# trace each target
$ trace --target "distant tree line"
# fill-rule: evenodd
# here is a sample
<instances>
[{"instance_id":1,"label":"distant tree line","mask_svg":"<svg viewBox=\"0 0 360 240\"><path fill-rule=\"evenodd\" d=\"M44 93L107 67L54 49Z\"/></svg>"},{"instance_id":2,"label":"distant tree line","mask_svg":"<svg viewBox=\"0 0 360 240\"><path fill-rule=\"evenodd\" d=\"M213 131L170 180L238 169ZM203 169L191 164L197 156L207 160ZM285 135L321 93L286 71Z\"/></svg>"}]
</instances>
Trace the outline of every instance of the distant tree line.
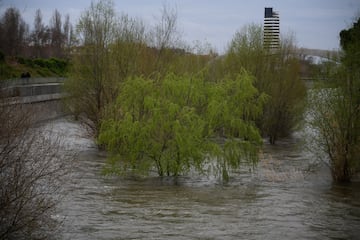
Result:
<instances>
[{"instance_id":1,"label":"distant tree line","mask_svg":"<svg viewBox=\"0 0 360 240\"><path fill-rule=\"evenodd\" d=\"M51 57L64 58L68 56L71 48L76 42L73 25L70 22L70 17L68 14L63 18L58 10L55 9L48 25L45 25L43 21L43 17L40 9L36 10L32 29L23 19L19 10L14 7L9 7L0 18L0 50L7 56L15 56L39 58L47 58Z\"/></svg>"}]
</instances>

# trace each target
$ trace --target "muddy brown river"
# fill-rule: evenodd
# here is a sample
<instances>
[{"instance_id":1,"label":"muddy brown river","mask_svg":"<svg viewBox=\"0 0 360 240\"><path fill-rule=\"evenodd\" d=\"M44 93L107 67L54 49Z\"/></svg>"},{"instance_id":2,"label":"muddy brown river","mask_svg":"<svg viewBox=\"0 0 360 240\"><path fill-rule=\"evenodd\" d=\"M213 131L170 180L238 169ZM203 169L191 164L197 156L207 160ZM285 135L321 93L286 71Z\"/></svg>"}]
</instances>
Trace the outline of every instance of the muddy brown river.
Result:
<instances>
[{"instance_id":1,"label":"muddy brown river","mask_svg":"<svg viewBox=\"0 0 360 240\"><path fill-rule=\"evenodd\" d=\"M100 174L106 158L104 153L97 150L92 141L86 138L77 124L66 119L59 119L52 123L53 128L64 134L66 140L79 152L74 161L74 168L64 188L64 196L59 208L58 218L64 221L61 229L62 239L76 239L80 240L99 239L272 239L360 239L360 182L343 185L332 184L331 177L328 168L323 164L317 164L315 157L306 150L302 143L300 134L280 142L275 147L265 143L261 161L255 170L244 168L232 174L229 184L222 184L215 178L210 177L186 176L178 178L176 182L171 178L161 178L154 176L143 178L110 177Z\"/></svg>"}]
</instances>

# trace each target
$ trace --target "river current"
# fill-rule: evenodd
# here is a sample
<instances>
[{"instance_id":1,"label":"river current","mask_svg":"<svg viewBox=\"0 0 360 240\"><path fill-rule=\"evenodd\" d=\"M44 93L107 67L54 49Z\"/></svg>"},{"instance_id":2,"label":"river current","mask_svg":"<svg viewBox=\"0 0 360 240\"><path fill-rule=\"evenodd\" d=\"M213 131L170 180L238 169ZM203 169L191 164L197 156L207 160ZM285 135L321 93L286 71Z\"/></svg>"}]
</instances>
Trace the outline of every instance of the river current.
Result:
<instances>
[{"instance_id":1,"label":"river current","mask_svg":"<svg viewBox=\"0 0 360 240\"><path fill-rule=\"evenodd\" d=\"M253 170L246 167L232 174L229 184L221 184L216 178L191 176L180 177L175 183L173 178L161 178L154 176L139 178L104 176L101 171L107 158L85 134L78 124L64 118L51 122L52 129L62 134L66 143L76 150L77 154L73 161L72 172L64 185L63 196L56 217L63 222L60 232L62 239L76 239L80 240L97 239L277 239L360 239L360 182L343 185L333 184L328 168L323 164L318 164L314 156L308 152L302 143L301 133L274 146L265 143L261 159L257 167Z\"/></svg>"}]
</instances>

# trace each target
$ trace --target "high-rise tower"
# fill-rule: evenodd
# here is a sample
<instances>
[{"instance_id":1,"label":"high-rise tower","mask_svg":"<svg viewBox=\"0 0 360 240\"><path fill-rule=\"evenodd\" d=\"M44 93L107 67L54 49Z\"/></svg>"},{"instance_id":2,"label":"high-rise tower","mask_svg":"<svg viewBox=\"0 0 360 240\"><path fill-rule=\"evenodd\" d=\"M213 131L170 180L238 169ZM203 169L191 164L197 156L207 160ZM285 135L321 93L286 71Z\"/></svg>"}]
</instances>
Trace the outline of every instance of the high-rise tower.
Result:
<instances>
[{"instance_id":1,"label":"high-rise tower","mask_svg":"<svg viewBox=\"0 0 360 240\"><path fill-rule=\"evenodd\" d=\"M271 50L275 50L279 48L280 44L280 24L279 13L275 11L273 11L273 8L267 8L266 6L265 10L264 19L264 34L263 39L264 47L267 49Z\"/></svg>"}]
</instances>

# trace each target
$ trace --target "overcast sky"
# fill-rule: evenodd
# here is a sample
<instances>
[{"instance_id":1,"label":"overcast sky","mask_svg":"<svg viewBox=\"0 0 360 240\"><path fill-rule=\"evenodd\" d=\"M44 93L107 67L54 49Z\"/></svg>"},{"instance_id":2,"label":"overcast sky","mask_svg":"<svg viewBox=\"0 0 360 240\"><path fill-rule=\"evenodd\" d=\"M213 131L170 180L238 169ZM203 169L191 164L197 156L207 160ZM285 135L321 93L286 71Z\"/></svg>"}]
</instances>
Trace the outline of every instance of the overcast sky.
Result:
<instances>
[{"instance_id":1,"label":"overcast sky","mask_svg":"<svg viewBox=\"0 0 360 240\"><path fill-rule=\"evenodd\" d=\"M177 8L179 27L185 40L190 43L196 40L209 43L220 52L224 51L235 32L245 25L250 23L263 24L264 7L273 7L280 15L281 34L294 33L299 47L333 50L339 48L339 33L342 29L350 27L356 16L360 16L360 0L220 0L115 0L116 10L142 19L148 24L154 24L160 16L161 9L164 3ZM81 13L90 6L91 0L0 0L0 14L8 7L13 6L18 8L26 22L32 27L36 9L40 8L43 14L44 21L47 25L54 9L58 9L61 14L70 14L71 22L76 23Z\"/></svg>"}]
</instances>

